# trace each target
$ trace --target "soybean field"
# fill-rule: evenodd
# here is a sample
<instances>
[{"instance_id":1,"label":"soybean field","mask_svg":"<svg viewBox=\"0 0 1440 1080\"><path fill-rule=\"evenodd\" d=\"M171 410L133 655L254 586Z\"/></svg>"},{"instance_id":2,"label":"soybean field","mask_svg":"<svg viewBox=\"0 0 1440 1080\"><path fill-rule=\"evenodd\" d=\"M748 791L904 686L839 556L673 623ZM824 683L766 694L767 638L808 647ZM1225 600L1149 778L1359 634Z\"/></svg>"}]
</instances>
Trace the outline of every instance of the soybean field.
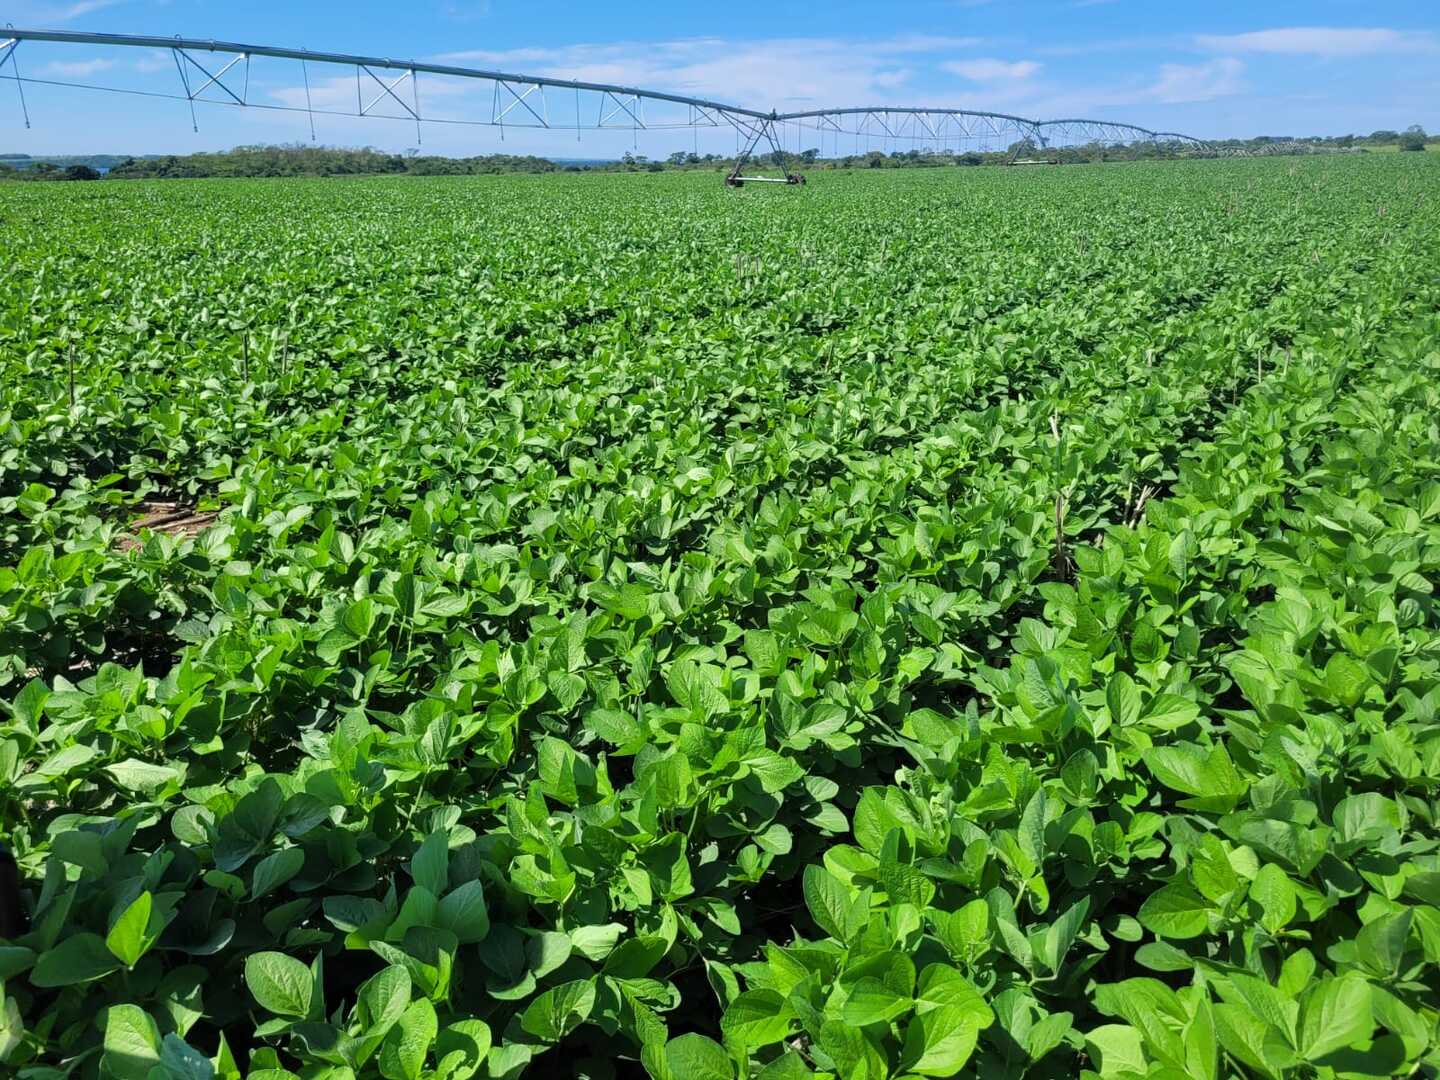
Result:
<instances>
[{"instance_id":1,"label":"soybean field","mask_svg":"<svg viewBox=\"0 0 1440 1080\"><path fill-rule=\"evenodd\" d=\"M444 1080L564 1076L669 1080L1099 1077L1103 1079L1440 1077L1440 160L1432 154L817 174L805 188L726 188L708 173L42 184L0 186L0 840L13 856L20 902L0 919L0 1074L31 1080Z\"/></svg>"}]
</instances>

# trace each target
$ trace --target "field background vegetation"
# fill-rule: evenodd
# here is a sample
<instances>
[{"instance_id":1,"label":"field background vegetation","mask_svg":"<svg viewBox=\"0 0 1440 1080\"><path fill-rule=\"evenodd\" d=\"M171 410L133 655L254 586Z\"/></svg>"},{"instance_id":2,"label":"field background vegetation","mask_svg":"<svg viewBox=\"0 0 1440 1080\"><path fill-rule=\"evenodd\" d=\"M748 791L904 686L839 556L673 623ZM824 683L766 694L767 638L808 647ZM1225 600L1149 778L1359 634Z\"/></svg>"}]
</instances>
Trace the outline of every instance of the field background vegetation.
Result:
<instances>
[{"instance_id":1,"label":"field background vegetation","mask_svg":"<svg viewBox=\"0 0 1440 1080\"><path fill-rule=\"evenodd\" d=\"M724 190L713 173L5 185L0 194L0 835L17 860L27 915L0 942L0 1069L28 1080L319 1080L648 1075L658 1080L927 1077L1375 1077L1440 1071L1440 608L1440 157L1399 154L1033 169L817 173L805 189Z\"/></svg>"}]
</instances>

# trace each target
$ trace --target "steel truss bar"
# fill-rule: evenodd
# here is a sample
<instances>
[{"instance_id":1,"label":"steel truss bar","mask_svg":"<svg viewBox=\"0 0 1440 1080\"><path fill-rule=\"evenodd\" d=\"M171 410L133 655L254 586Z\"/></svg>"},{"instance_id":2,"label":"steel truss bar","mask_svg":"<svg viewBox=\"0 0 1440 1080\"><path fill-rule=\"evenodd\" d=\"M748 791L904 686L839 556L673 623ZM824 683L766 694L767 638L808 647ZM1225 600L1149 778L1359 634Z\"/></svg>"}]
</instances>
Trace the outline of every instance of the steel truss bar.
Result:
<instances>
[{"instance_id":1,"label":"steel truss bar","mask_svg":"<svg viewBox=\"0 0 1440 1080\"><path fill-rule=\"evenodd\" d=\"M242 61L248 61L248 54L240 53L213 74L191 56L182 48L176 47L174 51L207 77L207 81L197 89L191 90L186 78L187 92L192 98L196 98L212 85L216 85L238 104L245 105L247 101L233 92L222 80L225 74Z\"/></svg>"},{"instance_id":2,"label":"steel truss bar","mask_svg":"<svg viewBox=\"0 0 1440 1080\"><path fill-rule=\"evenodd\" d=\"M1119 122L1071 118L1044 121L1003 113L978 110L880 105L787 112L765 111L680 94L605 83L509 73L461 66L209 40L57 30L5 29L0 47L0 67L8 61L24 101L14 53L23 40L61 43L171 50L193 113L199 94L218 85L232 101L214 103L293 111L287 107L249 101L248 93L250 60L262 57L323 63L356 68L358 114L414 120L418 128L422 121L416 88L413 106L395 92L408 78L415 88L419 72L492 82L496 91L490 126L504 127L504 118L523 108L539 127L550 128L545 88L572 89L577 95L576 130L581 130L580 91L599 93L598 128L628 127L639 129L732 125L752 150L766 139L783 156L775 125L791 123L870 138L876 127L889 139L940 140L948 125L962 138L975 138L979 130L998 140L1012 134L1041 146L1078 137L1184 142L1204 148L1204 141L1176 133L1162 133ZM688 106L688 122L645 123L644 104L648 100ZM223 82L223 77L243 59L246 64L246 89L242 97ZM191 53L235 54L213 74ZM362 69L382 88L368 106L363 102L359 84ZM386 96L402 107L405 116L394 117L372 111ZM33 79L22 80L153 96L144 91ZM208 78L197 90L191 84L181 57ZM845 116L860 120L853 132L841 125ZM484 124L480 121L436 119L423 122ZM400 72L397 78L387 84L376 72ZM308 67L305 76L308 115L320 112L309 105ZM499 98L501 85L509 96L502 109ZM537 110L530 101L538 91L541 108Z\"/></svg>"},{"instance_id":3,"label":"steel truss bar","mask_svg":"<svg viewBox=\"0 0 1440 1080\"><path fill-rule=\"evenodd\" d=\"M0 45L0 69L3 69L6 63L10 63L12 70L11 77L15 83L26 130L32 128L24 93L23 80L20 74L17 56L20 42L20 36L16 34Z\"/></svg>"},{"instance_id":4,"label":"steel truss bar","mask_svg":"<svg viewBox=\"0 0 1440 1080\"><path fill-rule=\"evenodd\" d=\"M413 71L407 70L391 82L387 83L381 79L366 65L361 64L358 68L365 71L382 90L374 99L360 109L359 115L364 116L369 115L371 110L388 96L393 100L413 118L418 121L420 117L412 107L395 93L396 88L413 77Z\"/></svg>"},{"instance_id":5,"label":"steel truss bar","mask_svg":"<svg viewBox=\"0 0 1440 1080\"><path fill-rule=\"evenodd\" d=\"M1049 128L1077 128L1099 133L1127 133L1129 138L1116 141L1155 141L1164 140L1184 142L1199 145L1205 145L1204 141L1193 137L1176 133L1158 132L1138 126L1116 121L1070 118L1036 122L1036 126L1043 130Z\"/></svg>"},{"instance_id":6,"label":"steel truss bar","mask_svg":"<svg viewBox=\"0 0 1440 1080\"><path fill-rule=\"evenodd\" d=\"M640 96L633 92L627 92L626 96L632 97L634 101L634 109L613 91L606 89L602 94L600 101L601 115L597 124L597 128L633 127L644 128L645 124L639 114L639 106ZM630 118L631 124L612 124L608 122L622 111ZM604 112L607 98L613 105L609 112Z\"/></svg>"},{"instance_id":7,"label":"steel truss bar","mask_svg":"<svg viewBox=\"0 0 1440 1080\"><path fill-rule=\"evenodd\" d=\"M767 120L771 113L689 96L612 84L501 72L468 67L347 54L321 52L211 40L53 30L7 29L2 32L15 39L106 46L123 46L154 49L187 49L200 52L246 53L253 57L266 57L394 70L401 69L432 74L487 80L500 80L519 85L527 84L610 93L627 97L646 98L685 105L700 105L713 110L727 111Z\"/></svg>"},{"instance_id":8,"label":"steel truss bar","mask_svg":"<svg viewBox=\"0 0 1440 1080\"><path fill-rule=\"evenodd\" d=\"M962 109L894 106L870 106L862 107L821 109L779 114L774 115L773 119L781 121L799 120L809 118L883 113L890 114L922 114L979 117L985 117L1006 120L1022 125L1032 126L1039 122L1027 118L1001 113Z\"/></svg>"},{"instance_id":9,"label":"steel truss bar","mask_svg":"<svg viewBox=\"0 0 1440 1080\"><path fill-rule=\"evenodd\" d=\"M503 80L497 80L497 86L502 87L509 93L511 99L508 105L495 116L494 122L498 124L515 108L522 107L532 116L540 127L549 128L548 115L548 106L545 101L544 87L538 84L529 84L523 93L517 93L513 86ZM540 99L546 115L541 117L527 100L535 90L540 90ZM521 127L534 125L512 125Z\"/></svg>"}]
</instances>

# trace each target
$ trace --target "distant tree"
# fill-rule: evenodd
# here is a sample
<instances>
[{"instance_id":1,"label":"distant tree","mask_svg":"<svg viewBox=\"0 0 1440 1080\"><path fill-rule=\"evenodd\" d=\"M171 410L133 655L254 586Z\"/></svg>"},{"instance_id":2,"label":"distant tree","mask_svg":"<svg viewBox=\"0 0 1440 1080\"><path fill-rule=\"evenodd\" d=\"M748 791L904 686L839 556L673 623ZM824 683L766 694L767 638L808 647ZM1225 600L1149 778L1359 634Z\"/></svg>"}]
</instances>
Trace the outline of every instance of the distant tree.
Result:
<instances>
[{"instance_id":1,"label":"distant tree","mask_svg":"<svg viewBox=\"0 0 1440 1080\"><path fill-rule=\"evenodd\" d=\"M1411 125L1399 138L1399 150L1410 152L1420 152L1425 150L1427 135L1423 128L1419 125Z\"/></svg>"},{"instance_id":2,"label":"distant tree","mask_svg":"<svg viewBox=\"0 0 1440 1080\"><path fill-rule=\"evenodd\" d=\"M87 165L78 164L69 166L64 172L64 179L68 181L92 181L101 179L102 175L99 171Z\"/></svg>"},{"instance_id":3,"label":"distant tree","mask_svg":"<svg viewBox=\"0 0 1440 1080\"><path fill-rule=\"evenodd\" d=\"M667 159L667 163L672 166L681 166L687 163L688 159L693 156L689 152L681 150L673 152Z\"/></svg>"},{"instance_id":4,"label":"distant tree","mask_svg":"<svg viewBox=\"0 0 1440 1080\"><path fill-rule=\"evenodd\" d=\"M819 148L810 148L801 153L800 158L803 163L807 165L812 165L818 160L820 153Z\"/></svg>"}]
</instances>

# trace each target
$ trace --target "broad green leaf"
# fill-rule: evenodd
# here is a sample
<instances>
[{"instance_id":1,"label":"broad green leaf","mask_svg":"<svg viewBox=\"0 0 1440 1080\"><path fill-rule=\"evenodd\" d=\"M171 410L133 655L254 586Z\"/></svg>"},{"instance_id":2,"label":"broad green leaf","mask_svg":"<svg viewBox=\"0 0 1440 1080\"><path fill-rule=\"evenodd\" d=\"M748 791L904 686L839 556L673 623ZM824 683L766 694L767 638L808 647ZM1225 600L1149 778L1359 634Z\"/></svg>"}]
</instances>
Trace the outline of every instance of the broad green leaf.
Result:
<instances>
[{"instance_id":1,"label":"broad green leaf","mask_svg":"<svg viewBox=\"0 0 1440 1080\"><path fill-rule=\"evenodd\" d=\"M436 1040L438 1026L435 1008L428 999L420 998L410 1003L385 1038L377 1059L380 1073L389 1080L419 1080L431 1048Z\"/></svg>"},{"instance_id":2,"label":"broad green leaf","mask_svg":"<svg viewBox=\"0 0 1440 1080\"><path fill-rule=\"evenodd\" d=\"M419 847L410 864L411 875L416 884L426 889L434 896L440 896L446 892L448 885L449 854L448 835L444 830L431 833Z\"/></svg>"},{"instance_id":3,"label":"broad green leaf","mask_svg":"<svg viewBox=\"0 0 1440 1080\"><path fill-rule=\"evenodd\" d=\"M857 897L825 868L814 864L808 864L803 873L803 891L806 904L812 916L821 929L844 944L864 926L867 914L863 896Z\"/></svg>"},{"instance_id":4,"label":"broad green leaf","mask_svg":"<svg viewBox=\"0 0 1440 1080\"><path fill-rule=\"evenodd\" d=\"M861 979L851 988L840 1017L847 1023L858 1027L891 1021L911 1010L913 1002L910 997L896 993L877 978L867 977Z\"/></svg>"},{"instance_id":5,"label":"broad green leaf","mask_svg":"<svg viewBox=\"0 0 1440 1080\"><path fill-rule=\"evenodd\" d=\"M68 986L93 981L114 971L122 965L103 939L92 933L80 933L67 938L56 946L40 954L30 974L30 982L38 987L49 988Z\"/></svg>"},{"instance_id":6,"label":"broad green leaf","mask_svg":"<svg viewBox=\"0 0 1440 1080\"><path fill-rule=\"evenodd\" d=\"M546 1042L558 1042L588 1019L596 1002L596 989L593 982L586 980L575 980L546 991L534 999L525 1010L521 1018L521 1026L528 1033Z\"/></svg>"},{"instance_id":7,"label":"broad green leaf","mask_svg":"<svg viewBox=\"0 0 1440 1080\"><path fill-rule=\"evenodd\" d=\"M920 1076L945 1077L954 1075L968 1062L977 1044L979 1032L989 1024L985 1013L973 1007L947 1005L916 1014L907 1025L901 1053L902 1067Z\"/></svg>"},{"instance_id":8,"label":"broad green leaf","mask_svg":"<svg viewBox=\"0 0 1440 1080\"><path fill-rule=\"evenodd\" d=\"M743 1047L757 1049L785 1040L790 1034L794 1014L782 995L771 989L758 989L743 992L731 1002L721 1019L721 1028L727 1042L733 1042Z\"/></svg>"},{"instance_id":9,"label":"broad green leaf","mask_svg":"<svg viewBox=\"0 0 1440 1080\"><path fill-rule=\"evenodd\" d=\"M303 867L305 859L303 850L298 847L289 847L273 853L258 862L253 873L250 894L252 899L258 899L270 894L296 876Z\"/></svg>"},{"instance_id":10,"label":"broad green leaf","mask_svg":"<svg viewBox=\"0 0 1440 1080\"><path fill-rule=\"evenodd\" d=\"M133 967L152 945L155 939L151 933L152 895L148 892L142 892L115 921L106 938L106 945L111 952L126 968Z\"/></svg>"},{"instance_id":11,"label":"broad green leaf","mask_svg":"<svg viewBox=\"0 0 1440 1080\"><path fill-rule=\"evenodd\" d=\"M103 1044L104 1048L103 1065L106 1074L119 1080L147 1080L151 1069L160 1066L161 1038L156 1022L142 1009L134 1005L124 1004L110 1007L106 1013Z\"/></svg>"},{"instance_id":12,"label":"broad green leaf","mask_svg":"<svg viewBox=\"0 0 1440 1080\"><path fill-rule=\"evenodd\" d=\"M465 883L441 898L437 906L435 918L438 926L453 933L462 945L483 941L489 932L490 924L482 883L477 879Z\"/></svg>"},{"instance_id":13,"label":"broad green leaf","mask_svg":"<svg viewBox=\"0 0 1440 1080\"><path fill-rule=\"evenodd\" d=\"M247 958L244 971L245 981L255 999L262 1007L279 1016L302 1019L309 1015L312 997L313 985L311 970L300 961L279 952L259 952Z\"/></svg>"},{"instance_id":14,"label":"broad green leaf","mask_svg":"<svg viewBox=\"0 0 1440 1080\"><path fill-rule=\"evenodd\" d=\"M1086 1051L1095 1070L1102 1078L1117 1077L1129 1074L1144 1076L1148 1070L1148 1063L1143 1048L1143 1039L1141 1033L1129 1025L1103 1025L1085 1033Z\"/></svg>"},{"instance_id":15,"label":"broad green leaf","mask_svg":"<svg viewBox=\"0 0 1440 1080\"><path fill-rule=\"evenodd\" d=\"M1369 1039L1374 1027L1369 985L1360 977L1348 976L1326 979L1312 986L1301 1001L1299 1025L1299 1051L1306 1061L1318 1063L1334 1052L1350 1047Z\"/></svg>"},{"instance_id":16,"label":"broad green leaf","mask_svg":"<svg viewBox=\"0 0 1440 1080\"><path fill-rule=\"evenodd\" d=\"M691 1033L670 1040L665 1044L664 1059L672 1077L678 1080L735 1080L735 1067L723 1047L703 1035Z\"/></svg>"},{"instance_id":17,"label":"broad green leaf","mask_svg":"<svg viewBox=\"0 0 1440 1080\"><path fill-rule=\"evenodd\" d=\"M1160 889L1148 897L1140 907L1137 917L1143 926L1162 937L1178 939L1194 938L1206 933L1209 927L1210 903L1190 886L1182 884L1171 884Z\"/></svg>"}]
</instances>

